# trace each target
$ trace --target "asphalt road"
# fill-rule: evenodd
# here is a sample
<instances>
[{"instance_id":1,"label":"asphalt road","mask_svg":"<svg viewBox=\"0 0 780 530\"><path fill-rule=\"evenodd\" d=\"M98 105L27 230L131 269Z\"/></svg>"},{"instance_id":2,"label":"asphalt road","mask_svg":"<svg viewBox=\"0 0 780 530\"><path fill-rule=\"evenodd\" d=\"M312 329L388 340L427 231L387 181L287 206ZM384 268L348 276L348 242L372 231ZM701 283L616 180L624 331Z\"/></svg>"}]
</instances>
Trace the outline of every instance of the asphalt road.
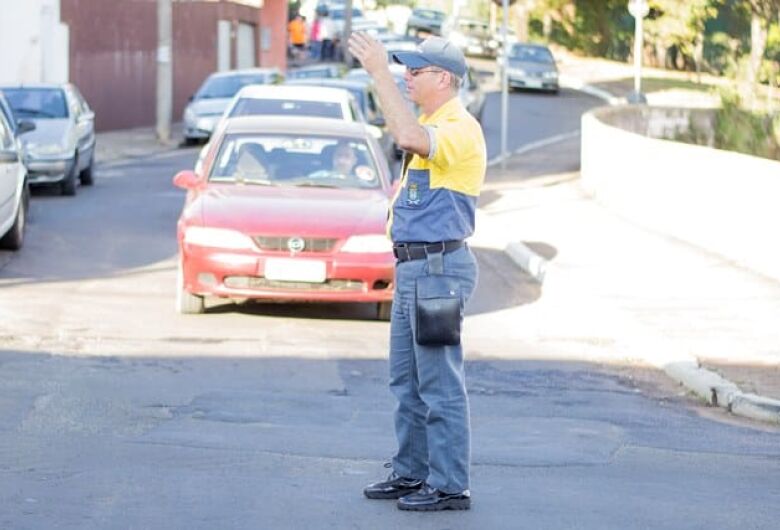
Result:
<instances>
[{"instance_id":1,"label":"asphalt road","mask_svg":"<svg viewBox=\"0 0 780 530\"><path fill-rule=\"evenodd\" d=\"M173 230L184 195L169 184L173 172L194 162L194 148L165 156L100 167L95 188L82 188L74 199L36 192L26 246L19 254L0 256L0 529L238 528L588 528L777 528L780 512L780 432L762 426L731 422L691 403L661 377L635 367L540 359L544 345L503 341L501 324L490 325L493 315L512 315L522 326L522 308L544 294L500 252L477 247L482 276L467 322L467 367L473 426L473 508L469 513L417 514L398 512L391 503L364 500L360 488L385 473L381 465L393 453L392 399L386 388L387 324L370 320L371 310L356 304L302 305L211 303L208 315L185 317L173 312L176 243ZM512 95L513 146L576 130L580 111L595 101L566 92L560 99L530 94ZM485 123L491 150L496 150L495 108L488 106Z\"/></svg>"}]
</instances>

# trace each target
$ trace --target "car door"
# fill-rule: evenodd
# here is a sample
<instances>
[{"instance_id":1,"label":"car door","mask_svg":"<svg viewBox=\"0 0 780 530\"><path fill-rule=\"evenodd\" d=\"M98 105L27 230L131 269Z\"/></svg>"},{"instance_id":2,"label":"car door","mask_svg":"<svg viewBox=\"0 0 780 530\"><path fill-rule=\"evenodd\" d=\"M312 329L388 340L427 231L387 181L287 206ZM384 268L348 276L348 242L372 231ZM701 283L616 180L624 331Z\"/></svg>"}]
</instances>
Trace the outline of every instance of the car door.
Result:
<instances>
[{"instance_id":1,"label":"car door","mask_svg":"<svg viewBox=\"0 0 780 530\"><path fill-rule=\"evenodd\" d=\"M15 212L15 198L18 181L18 170L20 161L5 161L0 159L0 226L6 227L11 219ZM0 112L0 157L7 153L16 152L16 146L14 137L10 125L7 120L4 113Z\"/></svg>"}]
</instances>

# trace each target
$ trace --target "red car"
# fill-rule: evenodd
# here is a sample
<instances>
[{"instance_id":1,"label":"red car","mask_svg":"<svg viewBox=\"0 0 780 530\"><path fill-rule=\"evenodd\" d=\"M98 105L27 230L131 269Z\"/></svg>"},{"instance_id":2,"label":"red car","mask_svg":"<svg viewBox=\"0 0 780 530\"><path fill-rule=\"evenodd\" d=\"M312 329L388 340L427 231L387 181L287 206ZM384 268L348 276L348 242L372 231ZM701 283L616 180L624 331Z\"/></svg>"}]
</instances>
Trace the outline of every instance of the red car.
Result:
<instances>
[{"instance_id":1,"label":"red car","mask_svg":"<svg viewBox=\"0 0 780 530\"><path fill-rule=\"evenodd\" d=\"M388 204L393 192L388 166L381 149L364 124L309 117L249 116L226 119L211 141L200 174L185 170L174 176L174 184L189 191L177 225L179 249L177 309L182 313L202 313L206 296L241 299L268 299L288 301L363 302L375 304L378 318L388 320L394 287L392 246L385 234Z\"/></svg>"}]
</instances>

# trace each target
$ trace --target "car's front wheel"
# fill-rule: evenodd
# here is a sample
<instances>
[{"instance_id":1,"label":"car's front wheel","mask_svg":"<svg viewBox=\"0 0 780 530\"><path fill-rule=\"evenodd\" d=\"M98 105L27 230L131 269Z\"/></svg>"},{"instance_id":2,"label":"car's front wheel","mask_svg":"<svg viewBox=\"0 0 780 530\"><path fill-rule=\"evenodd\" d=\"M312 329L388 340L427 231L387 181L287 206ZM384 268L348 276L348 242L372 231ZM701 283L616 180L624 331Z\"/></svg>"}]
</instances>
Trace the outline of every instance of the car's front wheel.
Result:
<instances>
[{"instance_id":1,"label":"car's front wheel","mask_svg":"<svg viewBox=\"0 0 780 530\"><path fill-rule=\"evenodd\" d=\"M205 310L205 304L204 297L192 294L185 289L183 267L182 259L180 257L177 269L177 285L176 308L177 312L181 314L202 314Z\"/></svg>"},{"instance_id":2,"label":"car's front wheel","mask_svg":"<svg viewBox=\"0 0 780 530\"><path fill-rule=\"evenodd\" d=\"M72 196L76 195L76 191L78 175L78 160L75 156L73 162L71 169L60 184L61 194L67 196Z\"/></svg>"},{"instance_id":3,"label":"car's front wheel","mask_svg":"<svg viewBox=\"0 0 780 530\"><path fill-rule=\"evenodd\" d=\"M89 165L81 172L79 176L80 184L84 186L91 186L94 182L94 175L93 171L94 161L94 154L90 160Z\"/></svg>"}]
</instances>

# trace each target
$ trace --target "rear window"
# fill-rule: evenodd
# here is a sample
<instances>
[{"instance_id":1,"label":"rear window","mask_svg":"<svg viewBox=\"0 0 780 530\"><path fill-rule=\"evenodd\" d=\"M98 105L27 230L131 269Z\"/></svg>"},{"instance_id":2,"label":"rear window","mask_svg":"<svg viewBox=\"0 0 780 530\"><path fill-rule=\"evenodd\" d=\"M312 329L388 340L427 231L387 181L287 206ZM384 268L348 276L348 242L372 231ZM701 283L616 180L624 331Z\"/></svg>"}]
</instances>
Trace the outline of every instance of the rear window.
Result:
<instances>
[{"instance_id":1,"label":"rear window","mask_svg":"<svg viewBox=\"0 0 780 530\"><path fill-rule=\"evenodd\" d=\"M196 99L207 99L230 98L234 96L239 90L245 86L255 84L268 84L267 76L260 74L246 74L244 75L236 75L212 77L206 80L195 96Z\"/></svg>"},{"instance_id":2,"label":"rear window","mask_svg":"<svg viewBox=\"0 0 780 530\"><path fill-rule=\"evenodd\" d=\"M230 117L253 115L283 115L306 116L326 118L345 119L341 104L333 102L303 101L298 100L272 99L240 98L230 113Z\"/></svg>"},{"instance_id":3,"label":"rear window","mask_svg":"<svg viewBox=\"0 0 780 530\"><path fill-rule=\"evenodd\" d=\"M554 58L549 50L545 48L528 46L514 46L511 50L509 57L512 59L525 62L529 62L551 64L555 62Z\"/></svg>"},{"instance_id":4,"label":"rear window","mask_svg":"<svg viewBox=\"0 0 780 530\"><path fill-rule=\"evenodd\" d=\"M28 118L37 119L59 119L68 117L68 109L64 92L58 88L14 88L2 90L15 115L20 119Z\"/></svg>"},{"instance_id":5,"label":"rear window","mask_svg":"<svg viewBox=\"0 0 780 530\"><path fill-rule=\"evenodd\" d=\"M225 136L209 175L209 181L249 185L253 184L271 186L376 189L382 186L376 162L367 143L360 138L343 138L306 135L274 135L234 134Z\"/></svg>"}]
</instances>

